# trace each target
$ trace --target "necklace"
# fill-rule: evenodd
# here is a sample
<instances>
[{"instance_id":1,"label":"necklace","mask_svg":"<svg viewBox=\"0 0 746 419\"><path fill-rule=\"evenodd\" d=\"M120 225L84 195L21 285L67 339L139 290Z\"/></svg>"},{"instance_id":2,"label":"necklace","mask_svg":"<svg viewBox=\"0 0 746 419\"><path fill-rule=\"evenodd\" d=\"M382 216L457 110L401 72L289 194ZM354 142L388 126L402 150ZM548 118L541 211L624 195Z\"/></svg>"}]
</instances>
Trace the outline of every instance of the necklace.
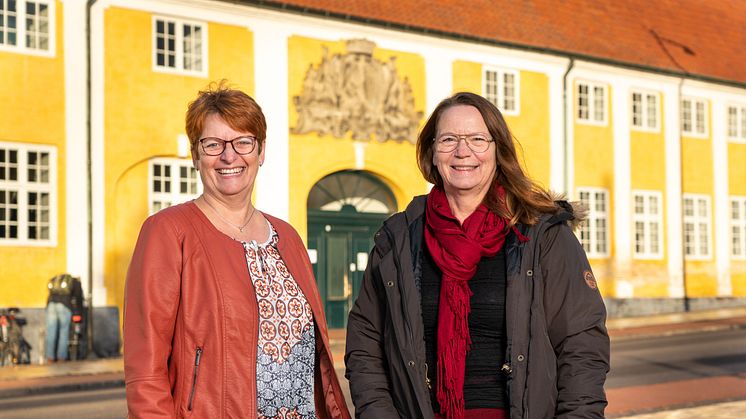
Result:
<instances>
[{"instance_id":1,"label":"necklace","mask_svg":"<svg viewBox=\"0 0 746 419\"><path fill-rule=\"evenodd\" d=\"M203 201L227 224L238 229L240 233L243 233L244 228L246 227L253 217L257 208L253 207L252 212L249 218L243 225L239 226L231 222L224 217L208 200L203 197Z\"/></svg>"}]
</instances>

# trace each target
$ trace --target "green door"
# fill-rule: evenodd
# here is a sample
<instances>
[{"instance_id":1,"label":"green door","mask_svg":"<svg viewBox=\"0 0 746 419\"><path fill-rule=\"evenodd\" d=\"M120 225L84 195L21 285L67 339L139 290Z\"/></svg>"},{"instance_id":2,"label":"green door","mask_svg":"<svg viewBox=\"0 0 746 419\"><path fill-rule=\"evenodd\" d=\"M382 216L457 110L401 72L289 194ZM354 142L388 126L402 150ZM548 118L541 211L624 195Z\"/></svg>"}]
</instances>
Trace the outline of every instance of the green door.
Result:
<instances>
[{"instance_id":1,"label":"green door","mask_svg":"<svg viewBox=\"0 0 746 419\"><path fill-rule=\"evenodd\" d=\"M367 263L369 253L373 245L373 235L379 229L383 222L396 208L393 195L383 182L368 173L357 171L344 171L327 176L316 184L309 195L308 216L308 246L320 294L323 300L327 321L329 328L345 328L348 313L357 297Z\"/></svg>"}]
</instances>

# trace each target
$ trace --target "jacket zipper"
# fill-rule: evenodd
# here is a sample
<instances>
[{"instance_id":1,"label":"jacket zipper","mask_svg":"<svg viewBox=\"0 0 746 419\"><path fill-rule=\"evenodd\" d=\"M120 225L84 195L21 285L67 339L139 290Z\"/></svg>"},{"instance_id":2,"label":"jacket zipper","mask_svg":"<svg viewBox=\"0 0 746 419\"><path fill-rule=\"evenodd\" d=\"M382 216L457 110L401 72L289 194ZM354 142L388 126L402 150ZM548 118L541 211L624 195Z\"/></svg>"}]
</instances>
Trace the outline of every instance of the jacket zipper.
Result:
<instances>
[{"instance_id":1,"label":"jacket zipper","mask_svg":"<svg viewBox=\"0 0 746 419\"><path fill-rule=\"evenodd\" d=\"M201 358L202 352L203 351L201 347L197 347L195 356L195 360L193 372L193 376L192 385L188 401L187 411L192 411L194 397L196 390L196 385L198 376L199 366Z\"/></svg>"},{"instance_id":2,"label":"jacket zipper","mask_svg":"<svg viewBox=\"0 0 746 419\"><path fill-rule=\"evenodd\" d=\"M425 367L425 380L426 386L428 390L432 390L431 381L428 374L428 370L429 366L428 366L427 362L424 363Z\"/></svg>"}]
</instances>

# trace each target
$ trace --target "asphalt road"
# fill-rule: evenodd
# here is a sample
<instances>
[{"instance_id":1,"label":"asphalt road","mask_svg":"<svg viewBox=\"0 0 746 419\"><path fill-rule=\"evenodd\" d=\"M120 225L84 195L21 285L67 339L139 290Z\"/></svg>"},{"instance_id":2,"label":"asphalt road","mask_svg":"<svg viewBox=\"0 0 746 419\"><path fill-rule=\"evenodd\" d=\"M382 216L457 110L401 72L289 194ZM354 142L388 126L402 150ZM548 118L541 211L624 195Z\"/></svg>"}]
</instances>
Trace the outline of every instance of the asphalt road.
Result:
<instances>
[{"instance_id":1,"label":"asphalt road","mask_svg":"<svg viewBox=\"0 0 746 419\"><path fill-rule=\"evenodd\" d=\"M742 329L693 333L678 335L620 341L612 344L611 372L607 380L607 389L669 382L727 375L731 376L746 373L746 330Z\"/></svg>"},{"instance_id":2,"label":"asphalt road","mask_svg":"<svg viewBox=\"0 0 746 419\"><path fill-rule=\"evenodd\" d=\"M0 419L36 419L43 418L66 419L123 419L126 415L125 388L118 388L48 394L0 399Z\"/></svg>"},{"instance_id":3,"label":"asphalt road","mask_svg":"<svg viewBox=\"0 0 746 419\"><path fill-rule=\"evenodd\" d=\"M641 405L643 410L653 408L658 411L664 404L642 406L641 395L649 395L660 403L662 397L653 393L667 394L691 391L702 393L700 383L706 383L710 394L705 398L716 399L724 390L741 385L740 381L733 381L746 373L746 329L733 330L693 333L680 335L618 341L612 342L612 369L607 381L608 395L616 397L616 405L610 405L609 413L638 410ZM52 418L57 419L89 418L94 419L125 418L126 410L124 387L0 399L0 419ZM678 399L669 403L677 403L691 398L686 394L677 394ZM342 380L344 371L337 370ZM346 381L342 384L346 391ZM734 398L732 394L724 398ZM718 387L722 381L724 387Z\"/></svg>"}]
</instances>

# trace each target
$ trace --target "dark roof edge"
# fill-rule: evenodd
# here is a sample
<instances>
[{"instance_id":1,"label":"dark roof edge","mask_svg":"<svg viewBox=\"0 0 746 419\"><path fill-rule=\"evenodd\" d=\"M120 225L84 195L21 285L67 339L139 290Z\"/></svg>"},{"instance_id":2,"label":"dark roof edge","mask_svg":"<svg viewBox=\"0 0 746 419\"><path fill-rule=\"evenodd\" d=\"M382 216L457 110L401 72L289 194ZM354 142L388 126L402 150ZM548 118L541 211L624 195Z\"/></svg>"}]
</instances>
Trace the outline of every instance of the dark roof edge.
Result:
<instances>
[{"instance_id":1,"label":"dark roof edge","mask_svg":"<svg viewBox=\"0 0 746 419\"><path fill-rule=\"evenodd\" d=\"M746 88L746 82L742 82L686 72L620 61L607 58L523 44L515 43L488 38L430 29L422 27L402 24L376 19L367 18L320 9L288 4L281 1L271 0L226 0L233 3L252 5L268 9L286 11L304 15L329 18L419 34L423 34L464 41L531 52L541 53L630 69L660 74L662 75L718 84L742 89Z\"/></svg>"}]
</instances>

